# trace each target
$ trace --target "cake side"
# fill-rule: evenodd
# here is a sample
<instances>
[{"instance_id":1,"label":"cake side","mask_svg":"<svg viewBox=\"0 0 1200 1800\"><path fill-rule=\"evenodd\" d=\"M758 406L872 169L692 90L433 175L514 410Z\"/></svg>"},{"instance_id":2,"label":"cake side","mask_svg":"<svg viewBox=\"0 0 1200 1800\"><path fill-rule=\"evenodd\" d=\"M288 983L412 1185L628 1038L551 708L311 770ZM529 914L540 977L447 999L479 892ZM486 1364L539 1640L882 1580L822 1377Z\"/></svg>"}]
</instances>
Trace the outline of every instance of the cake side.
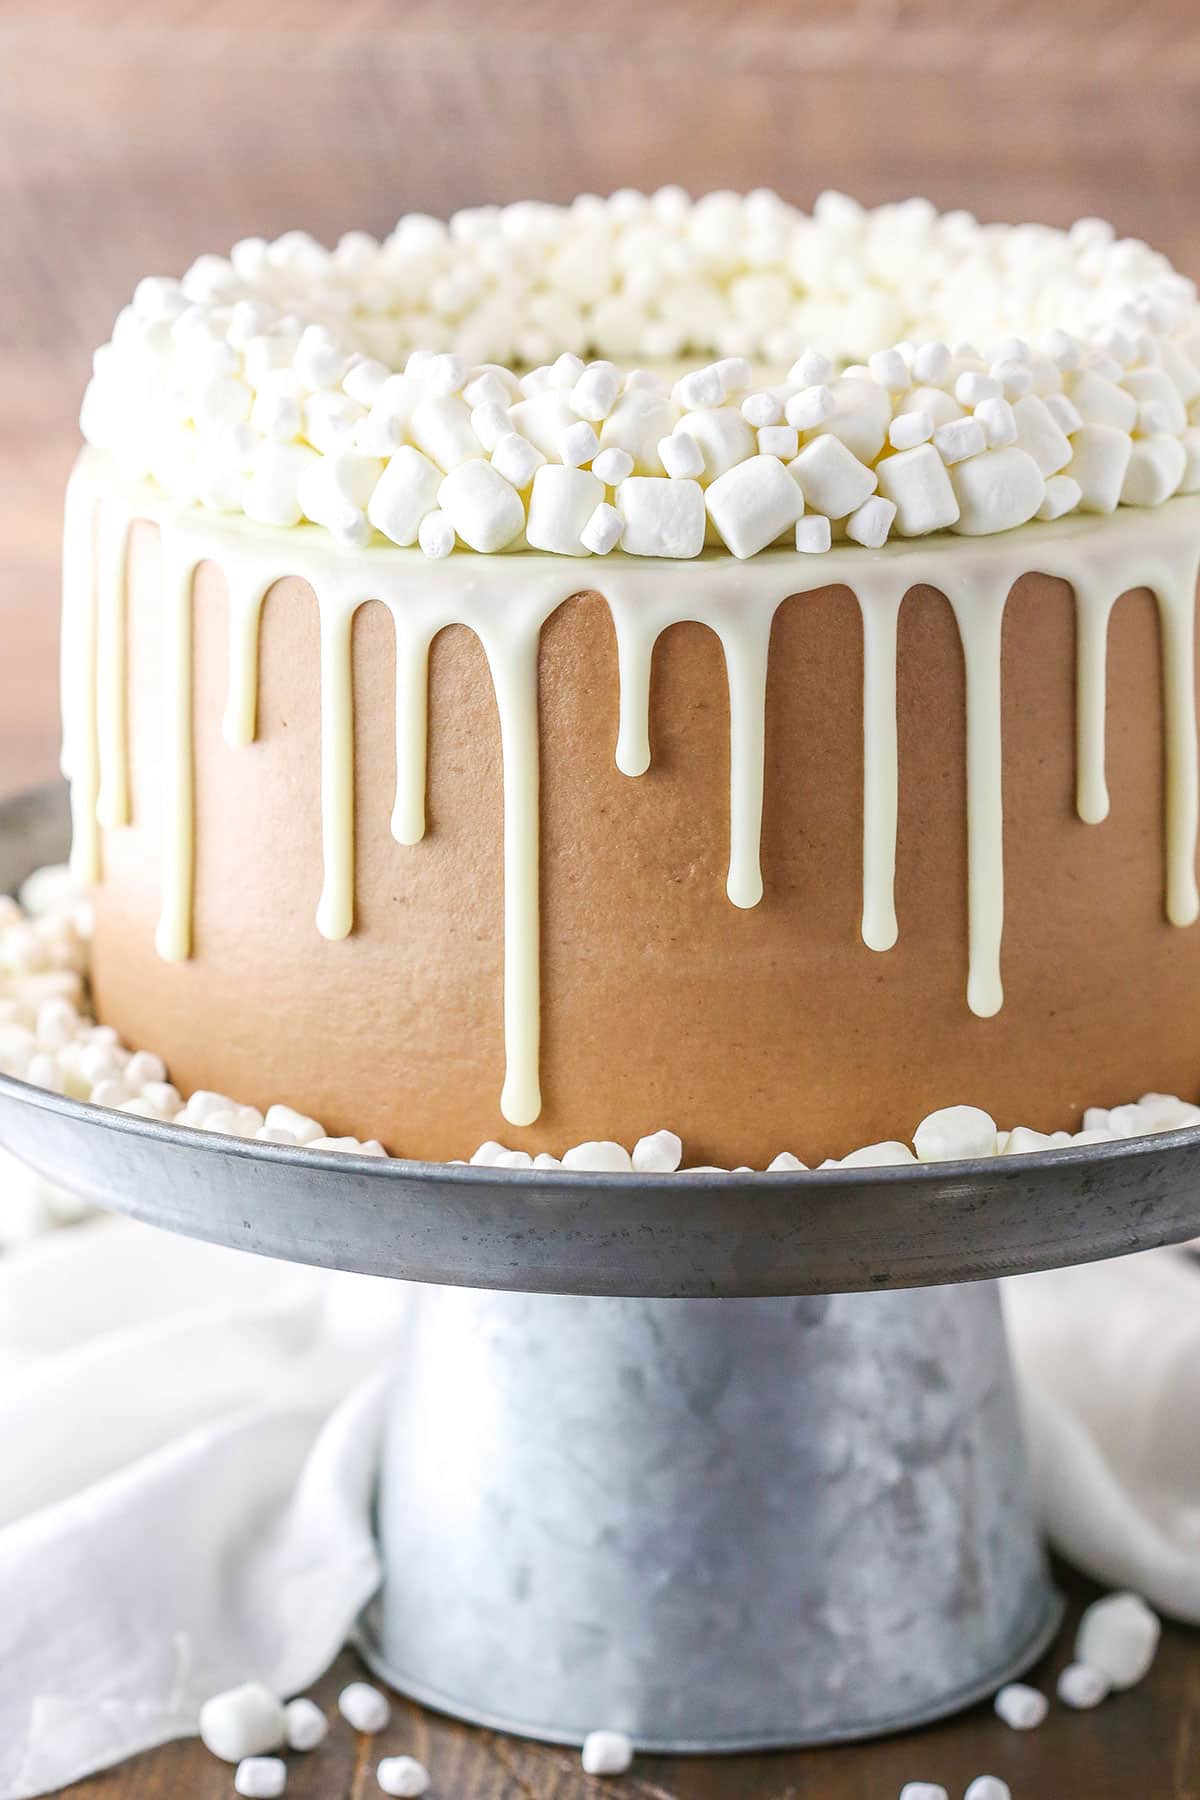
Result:
<instances>
[{"instance_id":1,"label":"cake side","mask_svg":"<svg viewBox=\"0 0 1200 1800\"><path fill-rule=\"evenodd\" d=\"M178 1082L265 1101L285 1094L339 1132L375 1133L401 1154L455 1157L491 1135L536 1151L605 1135L624 1143L669 1121L704 1158L763 1163L785 1144L810 1159L886 1136L953 1097L1031 1125L1053 1127L1087 1103L1158 1087L1187 1092L1200 1065L1200 940L1167 922L1163 866L1185 913L1196 842L1185 772L1195 684L1177 634L1193 613L1198 505L1180 500L1154 518L1038 529L1000 546L835 562L846 574L791 598L795 571L758 573L769 646L761 721L761 856L753 804L753 665L732 686L740 722L731 727L729 650L696 580L703 568L643 567L635 600L656 591L666 622L652 647L648 768L637 774L637 681L616 562L598 592L568 598L582 570L534 605L540 778L537 915L538 1116L517 1126L503 1116L512 917L505 921L504 773L493 657L461 626L434 632L429 673L428 831L417 843L397 843L396 749L414 741L396 722L395 642L407 595L429 598L420 560L395 551L357 567L349 630L353 707L351 929L327 940L314 920L329 891L329 808L322 817L322 578L271 580L263 611L253 743L229 745L221 730L238 684L240 561L254 529L177 518L145 496L132 510L118 483L106 491L119 516L148 517L131 534L120 694L124 731L97 732L97 765L128 760L128 821L104 828L93 965L99 1010L127 1039L165 1052ZM175 690L165 683L160 531L194 563L194 761L188 771L195 810L191 959L163 962L153 949L177 863ZM996 853L994 794L968 795L968 710L975 716L975 789L986 776L987 707L1003 676L1000 891L971 895ZM887 710L863 680L890 610L898 622L895 759L887 754ZM894 943L885 953L889 780L898 777ZM540 580L535 558L491 564L517 612ZM764 889L730 901L738 814ZM1096 730L1106 710L1110 814L1101 825L1079 820L1096 806ZM251 548L296 567L309 559L304 534L261 533ZM972 962L987 1005L993 935L1004 991L989 1018L965 1002ZM1186 661L1188 706L1164 723L1159 694ZM1139 567L1157 592L1127 593L1098 641L1095 624ZM98 668L113 668L110 612L98 646ZM1075 584L1024 570L1055 563L1074 568ZM1164 744L1172 750L1173 806L1163 793ZM991 606L997 631L971 635Z\"/></svg>"}]
</instances>

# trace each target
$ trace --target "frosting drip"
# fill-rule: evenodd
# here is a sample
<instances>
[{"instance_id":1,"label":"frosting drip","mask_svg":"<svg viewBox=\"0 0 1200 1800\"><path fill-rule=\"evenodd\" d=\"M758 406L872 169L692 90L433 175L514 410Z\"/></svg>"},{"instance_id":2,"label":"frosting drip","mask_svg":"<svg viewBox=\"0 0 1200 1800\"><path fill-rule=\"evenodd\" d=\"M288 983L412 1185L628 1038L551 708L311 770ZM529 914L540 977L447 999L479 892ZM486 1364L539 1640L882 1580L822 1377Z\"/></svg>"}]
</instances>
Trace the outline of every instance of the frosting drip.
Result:
<instances>
[{"instance_id":1,"label":"frosting drip","mask_svg":"<svg viewBox=\"0 0 1200 1800\"><path fill-rule=\"evenodd\" d=\"M503 1117L528 1126L541 1113L538 658L542 626L581 587L578 574L555 558L453 558L437 564L402 549L342 550L318 533L209 521L192 509L115 480L105 458L85 452L70 481L64 559L63 766L71 781L75 873L86 882L101 877L101 830L129 821L125 680L125 559L132 522L153 521L162 535L165 816L158 953L171 960L191 954L195 786L192 681L192 580L201 560L218 559L230 596L229 682L223 730L230 745L252 743L256 728L258 639L263 599L275 580L298 575L312 587L320 614L322 883L315 927L332 941L354 929L354 715L350 643L355 610L367 600L382 600L394 621L396 652L396 794L390 829L398 843L415 846L425 834L429 651L435 635L449 624L469 627L484 649L497 702L503 763L504 1033ZM718 553L688 565L609 558L602 592L614 623L619 683L615 762L632 779L650 768L650 680L655 642L673 623L704 623L721 641L728 686L730 731L728 899L740 909L761 903L766 694L772 621L784 600L836 583L854 591L863 620L863 941L879 953L898 941L894 889L899 781L896 690L898 621L906 592L926 585L945 595L958 626L966 679L968 1006L984 1019L1000 1010L1004 902L1001 655L1006 598L1021 576L1036 570L1072 586L1077 618L1077 813L1088 824L1107 816L1105 720L1108 620L1121 593L1147 587L1157 599L1163 672L1166 789L1164 907L1174 925L1190 926L1200 914L1195 868L1200 809L1195 682L1195 597L1200 568L1200 500L1177 499L1156 514L1123 513L1104 521L1068 519L973 544L941 538L878 552L843 548L808 577L785 552L741 565Z\"/></svg>"}]
</instances>

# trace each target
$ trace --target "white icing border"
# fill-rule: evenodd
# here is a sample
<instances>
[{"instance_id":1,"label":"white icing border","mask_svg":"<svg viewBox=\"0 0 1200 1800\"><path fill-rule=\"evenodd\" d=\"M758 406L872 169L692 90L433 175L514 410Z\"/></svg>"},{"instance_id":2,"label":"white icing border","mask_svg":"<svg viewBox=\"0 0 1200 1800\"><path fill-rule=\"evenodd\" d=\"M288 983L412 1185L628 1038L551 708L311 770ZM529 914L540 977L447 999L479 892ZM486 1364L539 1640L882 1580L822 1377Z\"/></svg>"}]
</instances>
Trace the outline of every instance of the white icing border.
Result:
<instances>
[{"instance_id":1,"label":"white icing border","mask_svg":"<svg viewBox=\"0 0 1200 1800\"><path fill-rule=\"evenodd\" d=\"M86 438L174 497L286 527L306 518L352 546L381 536L441 558L454 550L693 556L716 544L743 558L784 542L818 554L843 537L868 546L945 529L980 536L1069 512L1157 505L1174 493L1200 491L1200 316L1194 287L1160 255L1093 219L1070 228L988 226L917 200L867 211L843 196L823 195L810 218L767 191L689 198L674 188L552 206L479 207L443 222L410 214L383 243L353 232L329 252L302 233L238 243L227 258L203 256L180 281L144 280L97 358L81 416ZM620 365L633 353L653 363L717 355L676 380Z\"/></svg>"}]
</instances>

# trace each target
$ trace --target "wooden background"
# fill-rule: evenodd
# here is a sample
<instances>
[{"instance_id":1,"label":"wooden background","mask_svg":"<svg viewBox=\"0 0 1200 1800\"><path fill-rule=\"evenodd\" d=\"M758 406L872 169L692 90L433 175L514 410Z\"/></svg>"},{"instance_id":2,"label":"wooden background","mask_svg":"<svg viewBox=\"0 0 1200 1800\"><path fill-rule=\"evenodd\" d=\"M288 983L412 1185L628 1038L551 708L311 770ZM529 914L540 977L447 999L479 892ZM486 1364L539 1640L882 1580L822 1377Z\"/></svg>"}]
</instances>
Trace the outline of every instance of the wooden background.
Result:
<instances>
[{"instance_id":1,"label":"wooden background","mask_svg":"<svg viewBox=\"0 0 1200 1800\"><path fill-rule=\"evenodd\" d=\"M300 225L327 239L354 225L382 233L403 210L679 181L690 187L773 185L799 203L836 184L871 202L917 192L990 218L1069 220L1093 212L1161 245L1191 274L1200 274L1200 11L1195 0L870 0L604 0L526 0L509 8L492 0L191 0L0 0L0 793L52 773L56 746L55 660L59 509L89 357L142 273L181 271L196 253ZM617 1791L657 1800L889 1800L910 1775L945 1780L958 1795L969 1776L991 1766L1011 1778L1016 1800L1200 1800L1200 1661L1193 1636L1177 1631L1146 1687L1086 1718L1055 1713L1045 1730L1018 1740L983 1711L899 1744L723 1763L647 1763ZM407 1708L386 1747L429 1755L444 1800L578 1800L601 1792L570 1755L463 1730ZM228 1774L194 1747L172 1747L74 1792L101 1800L206 1799L230 1792ZM374 1792L371 1747L351 1742L295 1771L292 1793L328 1800Z\"/></svg>"}]
</instances>

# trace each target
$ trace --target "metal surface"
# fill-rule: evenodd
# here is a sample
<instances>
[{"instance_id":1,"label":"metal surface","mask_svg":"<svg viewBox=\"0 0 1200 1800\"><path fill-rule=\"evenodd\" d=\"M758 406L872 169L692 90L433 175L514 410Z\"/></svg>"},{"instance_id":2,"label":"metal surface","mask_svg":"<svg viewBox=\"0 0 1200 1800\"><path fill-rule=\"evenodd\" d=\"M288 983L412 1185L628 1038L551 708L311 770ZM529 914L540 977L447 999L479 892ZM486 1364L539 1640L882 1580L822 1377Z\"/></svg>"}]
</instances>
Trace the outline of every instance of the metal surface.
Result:
<instances>
[{"instance_id":1,"label":"metal surface","mask_svg":"<svg viewBox=\"0 0 1200 1800\"><path fill-rule=\"evenodd\" d=\"M1100 1259L1182 1240L1200 1234L1200 1128L1049 1153L969 1162L790 1174L635 1176L539 1173L353 1157L236 1140L100 1109L0 1076L0 1142L50 1179L100 1205L175 1231L286 1259L418 1281L529 1292L656 1297L762 1296L852 1292L967 1281ZM0 804L0 892L65 849L65 808L56 788Z\"/></svg>"},{"instance_id":2,"label":"metal surface","mask_svg":"<svg viewBox=\"0 0 1200 1800\"><path fill-rule=\"evenodd\" d=\"M573 1743L599 1724L625 1730L644 1749L723 1751L866 1736L920 1723L989 1694L1042 1653L1061 1616L1037 1542L995 1284L904 1293L736 1302L605 1300L417 1290L400 1347L377 1514L386 1578L364 1621L363 1650L377 1672L422 1701L493 1727Z\"/></svg>"}]
</instances>

